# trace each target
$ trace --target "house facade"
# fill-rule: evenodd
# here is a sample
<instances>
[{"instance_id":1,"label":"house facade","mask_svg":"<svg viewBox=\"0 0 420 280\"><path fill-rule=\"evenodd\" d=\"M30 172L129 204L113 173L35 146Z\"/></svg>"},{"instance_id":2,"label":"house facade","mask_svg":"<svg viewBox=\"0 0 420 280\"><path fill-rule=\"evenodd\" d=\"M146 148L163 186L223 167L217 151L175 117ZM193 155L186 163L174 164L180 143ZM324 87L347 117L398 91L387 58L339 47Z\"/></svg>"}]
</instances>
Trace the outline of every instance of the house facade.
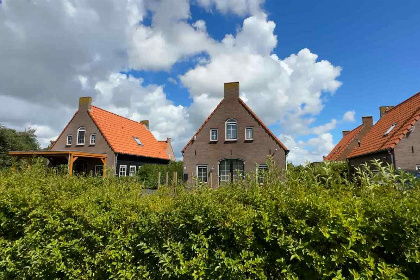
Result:
<instances>
[{"instance_id":1,"label":"house facade","mask_svg":"<svg viewBox=\"0 0 420 280\"><path fill-rule=\"evenodd\" d=\"M420 133L419 129L420 109L420 92L394 107L388 105L385 111L384 106L380 108L381 117L368 133L364 136L359 145L356 146L347 157L349 164L351 170L375 159L393 166L397 169L402 169L414 173L418 173L420 169Z\"/></svg>"},{"instance_id":2,"label":"house facade","mask_svg":"<svg viewBox=\"0 0 420 280\"><path fill-rule=\"evenodd\" d=\"M183 149L184 180L191 182L195 177L204 182L208 183L214 188L226 182L234 180L245 173L255 172L267 168L266 164L268 156L272 157L278 168L286 168L286 157L289 151L239 97L239 82L224 83L224 97Z\"/></svg>"},{"instance_id":3,"label":"house facade","mask_svg":"<svg viewBox=\"0 0 420 280\"><path fill-rule=\"evenodd\" d=\"M92 100L91 97L81 97L79 100L79 106L78 110L53 144L50 149L50 153L57 152L65 154L64 152L79 152L96 155L106 155L106 160L105 165L112 168L117 176L131 176L135 174L141 165L148 163L163 164L168 164L171 160L175 160L170 137L165 141L157 141L149 129L149 121L137 122L112 113L97 107L91 105ZM75 172L84 173L102 174L104 166L103 161L97 158L81 157L77 157L70 163ZM62 159L58 158L50 158L51 164L67 163L66 159Z\"/></svg>"},{"instance_id":4,"label":"house facade","mask_svg":"<svg viewBox=\"0 0 420 280\"><path fill-rule=\"evenodd\" d=\"M373 126L373 116L366 116L362 118L362 124L350 131L343 131L343 137L331 151L328 155L324 157L324 161L346 161L348 156L352 151L360 142L364 136L368 133Z\"/></svg>"}]
</instances>

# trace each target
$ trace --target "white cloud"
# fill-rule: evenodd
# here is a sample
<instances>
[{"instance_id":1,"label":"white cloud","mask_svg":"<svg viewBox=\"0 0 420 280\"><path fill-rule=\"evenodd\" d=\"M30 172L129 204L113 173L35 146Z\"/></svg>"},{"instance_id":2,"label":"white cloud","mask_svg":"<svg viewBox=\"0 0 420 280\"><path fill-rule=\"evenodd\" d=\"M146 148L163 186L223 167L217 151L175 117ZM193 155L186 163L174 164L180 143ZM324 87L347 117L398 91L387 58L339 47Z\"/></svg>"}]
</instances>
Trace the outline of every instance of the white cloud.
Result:
<instances>
[{"instance_id":1,"label":"white cloud","mask_svg":"<svg viewBox=\"0 0 420 280\"><path fill-rule=\"evenodd\" d=\"M214 8L220 12L225 14L230 12L239 15L255 14L261 11L261 5L265 0L197 0L198 4L204 7L208 10L210 10Z\"/></svg>"},{"instance_id":2,"label":"white cloud","mask_svg":"<svg viewBox=\"0 0 420 280\"><path fill-rule=\"evenodd\" d=\"M295 165L304 165L309 162L319 162L323 160L323 156L327 155L332 149L334 147L333 142L333 136L329 133L324 133L317 136L306 141L300 141L296 142L294 138L290 135L280 135L279 138L286 146L290 151L287 157L287 161L291 162Z\"/></svg>"},{"instance_id":3,"label":"white cloud","mask_svg":"<svg viewBox=\"0 0 420 280\"><path fill-rule=\"evenodd\" d=\"M343 116L343 121L354 122L355 120L355 111L353 110L354 111L349 111L345 112L345 114Z\"/></svg>"},{"instance_id":4,"label":"white cloud","mask_svg":"<svg viewBox=\"0 0 420 280\"><path fill-rule=\"evenodd\" d=\"M78 96L93 96L95 104L117 113L137 120L150 119L152 130L158 138L172 137L178 155L183 145L223 96L223 83L229 81L240 81L241 96L266 123L281 129L286 134L294 137L312 132L318 135L314 138L328 142L327 132L335 126L336 121L312 128L315 118L324 108L324 96L334 93L341 84L337 79L342 69L324 60L319 61L318 56L306 48L281 60L272 52L277 45L274 22L269 20L261 8L263 0L198 0L194 3L209 10L224 13L233 13L240 16L249 15L235 34L227 34L222 41L217 41L207 33L207 23L201 19L191 22L190 2L186 0L173 1L131 0L106 0L98 2L85 0L59 0L54 1L3 1L0 7L0 38L4 39L0 45L0 104L9 104L0 110L0 119L3 124L16 128L34 127L38 136L44 144L61 131L76 109ZM143 80L118 74L131 68L138 70L170 70L174 64L192 58L196 66L179 76L181 83L188 88L193 101L190 107L176 106L166 95L162 85L144 85ZM295 143L308 153L308 159L316 157L304 147L316 148L313 141ZM145 18L150 16L152 23L145 25Z\"/></svg>"}]
</instances>

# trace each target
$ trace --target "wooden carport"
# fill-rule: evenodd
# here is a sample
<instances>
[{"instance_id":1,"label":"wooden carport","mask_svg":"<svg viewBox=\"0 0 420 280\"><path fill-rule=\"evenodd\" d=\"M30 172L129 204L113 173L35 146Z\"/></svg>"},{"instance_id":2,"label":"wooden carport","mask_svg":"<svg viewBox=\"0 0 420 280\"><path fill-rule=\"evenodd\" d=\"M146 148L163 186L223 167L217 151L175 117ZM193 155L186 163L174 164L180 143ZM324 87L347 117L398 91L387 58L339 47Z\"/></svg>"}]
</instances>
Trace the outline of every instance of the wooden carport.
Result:
<instances>
[{"instance_id":1,"label":"wooden carport","mask_svg":"<svg viewBox=\"0 0 420 280\"><path fill-rule=\"evenodd\" d=\"M52 151L46 150L44 151L15 151L9 152L9 155L19 158L42 157L49 159L56 158L66 158L68 163L68 172L71 176L73 173L73 166L75 161L80 158L96 158L101 160L103 164L103 177L105 177L106 171L106 162L107 154L97 154L89 153L74 151Z\"/></svg>"}]
</instances>

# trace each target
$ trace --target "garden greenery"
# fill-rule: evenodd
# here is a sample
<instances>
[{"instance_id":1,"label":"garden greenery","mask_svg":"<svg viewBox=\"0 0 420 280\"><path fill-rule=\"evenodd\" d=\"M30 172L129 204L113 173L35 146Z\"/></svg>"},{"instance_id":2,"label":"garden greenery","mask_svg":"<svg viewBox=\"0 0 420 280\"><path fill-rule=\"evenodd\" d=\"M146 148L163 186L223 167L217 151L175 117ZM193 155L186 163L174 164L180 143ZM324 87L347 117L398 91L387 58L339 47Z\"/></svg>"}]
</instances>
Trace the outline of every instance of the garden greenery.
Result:
<instances>
[{"instance_id":1,"label":"garden greenery","mask_svg":"<svg viewBox=\"0 0 420 280\"><path fill-rule=\"evenodd\" d=\"M271 166L264 176L265 183L261 185L249 176L235 183L215 189L208 188L203 183L192 189L178 188L176 195L171 188L164 187L147 196L136 179L118 180L114 178L80 177L60 174L37 163L28 168L24 166L15 170L0 170L0 279L414 279L420 275L420 189L417 180L410 175L377 165L380 170L373 173L367 166L358 169L358 180L354 182L347 177L345 165L333 163L302 167L289 167L287 171L280 172Z\"/></svg>"}]
</instances>

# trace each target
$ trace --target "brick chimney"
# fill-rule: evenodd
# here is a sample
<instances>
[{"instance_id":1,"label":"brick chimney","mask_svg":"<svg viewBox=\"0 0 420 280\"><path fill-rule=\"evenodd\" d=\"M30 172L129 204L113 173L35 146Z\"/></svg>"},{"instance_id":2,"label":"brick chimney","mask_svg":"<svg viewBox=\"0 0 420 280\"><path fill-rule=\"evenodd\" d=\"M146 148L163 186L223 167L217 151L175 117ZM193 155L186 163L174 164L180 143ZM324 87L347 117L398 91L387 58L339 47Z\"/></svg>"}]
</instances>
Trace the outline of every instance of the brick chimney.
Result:
<instances>
[{"instance_id":1,"label":"brick chimney","mask_svg":"<svg viewBox=\"0 0 420 280\"><path fill-rule=\"evenodd\" d=\"M231 82L227 83L224 83L224 99L238 99L239 97L239 82Z\"/></svg>"},{"instance_id":2,"label":"brick chimney","mask_svg":"<svg viewBox=\"0 0 420 280\"><path fill-rule=\"evenodd\" d=\"M395 106L381 106L379 107L380 113L380 118L388 111L394 107Z\"/></svg>"},{"instance_id":3,"label":"brick chimney","mask_svg":"<svg viewBox=\"0 0 420 280\"><path fill-rule=\"evenodd\" d=\"M169 137L168 136L166 142L169 144L171 144L171 138Z\"/></svg>"},{"instance_id":4,"label":"brick chimney","mask_svg":"<svg viewBox=\"0 0 420 280\"><path fill-rule=\"evenodd\" d=\"M83 112L81 111L86 111L90 110L92 101L92 98L90 97L80 97L79 100L79 106L78 111Z\"/></svg>"},{"instance_id":5,"label":"brick chimney","mask_svg":"<svg viewBox=\"0 0 420 280\"><path fill-rule=\"evenodd\" d=\"M373 126L373 117L371 116L363 116L362 118L362 122L364 126Z\"/></svg>"},{"instance_id":6,"label":"brick chimney","mask_svg":"<svg viewBox=\"0 0 420 280\"><path fill-rule=\"evenodd\" d=\"M143 120L139 122L142 123L144 126L145 124L145 126L149 131L149 123L150 125L149 120Z\"/></svg>"},{"instance_id":7,"label":"brick chimney","mask_svg":"<svg viewBox=\"0 0 420 280\"><path fill-rule=\"evenodd\" d=\"M344 130L346 131L342 131L342 135L343 137L351 131L348 130Z\"/></svg>"}]
</instances>

